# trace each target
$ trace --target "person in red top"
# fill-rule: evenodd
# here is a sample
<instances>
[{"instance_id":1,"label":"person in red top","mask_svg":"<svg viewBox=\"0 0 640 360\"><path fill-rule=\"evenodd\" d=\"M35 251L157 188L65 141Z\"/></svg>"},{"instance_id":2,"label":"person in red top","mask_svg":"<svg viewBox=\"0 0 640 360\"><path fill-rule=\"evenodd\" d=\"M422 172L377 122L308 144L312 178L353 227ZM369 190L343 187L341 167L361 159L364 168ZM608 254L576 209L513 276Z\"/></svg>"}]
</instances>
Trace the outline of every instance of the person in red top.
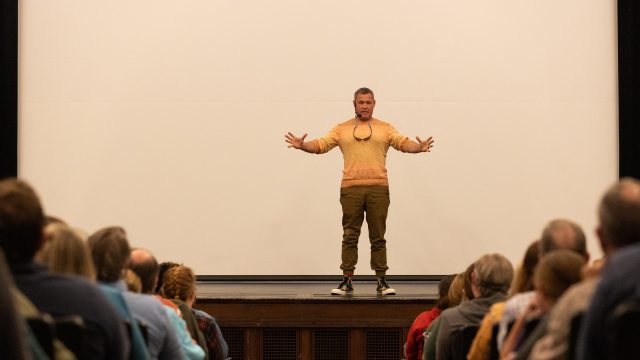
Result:
<instances>
[{"instance_id":1,"label":"person in red top","mask_svg":"<svg viewBox=\"0 0 640 360\"><path fill-rule=\"evenodd\" d=\"M447 275L441 279L438 287L439 293L438 303L430 310L423 312L416 317L407 335L407 340L405 346L405 356L406 360L421 360L422 358L424 340L423 337L424 330L428 328L431 323L439 316L441 312L450 306L450 302L448 296L449 289L456 275Z\"/></svg>"}]
</instances>

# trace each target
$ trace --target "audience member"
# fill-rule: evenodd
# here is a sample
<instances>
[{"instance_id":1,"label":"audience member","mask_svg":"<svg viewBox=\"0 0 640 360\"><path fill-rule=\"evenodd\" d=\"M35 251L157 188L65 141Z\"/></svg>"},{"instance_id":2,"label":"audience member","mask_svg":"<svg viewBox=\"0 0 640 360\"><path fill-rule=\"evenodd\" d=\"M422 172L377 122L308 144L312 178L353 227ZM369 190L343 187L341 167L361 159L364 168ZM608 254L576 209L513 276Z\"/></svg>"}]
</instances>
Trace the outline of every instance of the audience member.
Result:
<instances>
[{"instance_id":1,"label":"audience member","mask_svg":"<svg viewBox=\"0 0 640 360\"><path fill-rule=\"evenodd\" d=\"M546 330L546 316L561 295L572 285L582 280L581 270L585 262L585 258L569 250L555 250L544 256L536 268L534 276L535 295L525 310L518 317L512 329L509 333L501 352L501 358L510 358L527 359L533 344L543 336ZM525 324L533 319L540 323L529 334L525 333Z\"/></svg>"},{"instance_id":2,"label":"audience member","mask_svg":"<svg viewBox=\"0 0 640 360\"><path fill-rule=\"evenodd\" d=\"M468 360L485 360L490 358L491 353L491 342L493 338L493 329L496 324L499 324L506 302L502 301L492 305L482 321L467 356ZM515 274L510 290L511 297L516 294L533 290L533 274L539 258L539 251L540 241L536 240L530 244L526 251L522 262L519 266Z\"/></svg>"},{"instance_id":3,"label":"audience member","mask_svg":"<svg viewBox=\"0 0 640 360\"><path fill-rule=\"evenodd\" d=\"M440 317L440 328L436 341L436 359L451 359L455 357L454 353L458 344L456 340L462 335L462 330L466 327L478 327L486 312L492 304L504 300L513 279L513 266L505 257L499 254L489 254L481 257L475 263L471 279L473 299L458 306L443 311Z\"/></svg>"},{"instance_id":4,"label":"audience member","mask_svg":"<svg viewBox=\"0 0 640 360\"><path fill-rule=\"evenodd\" d=\"M472 287L472 277L475 270L475 263L471 263L467 268L464 273L463 272L465 278L464 285L464 299L462 300L473 300L475 297Z\"/></svg>"},{"instance_id":5,"label":"audience member","mask_svg":"<svg viewBox=\"0 0 640 360\"><path fill-rule=\"evenodd\" d=\"M3 313L0 319L0 324L3 324L6 332L1 334L2 340L11 343L15 343L15 346L21 345L25 346L26 354L30 354L32 359L46 359L48 356L36 337L26 322L30 319L40 318L42 315L29 299L16 288L7 266L3 251L0 248L0 286L6 286L8 290L2 290L0 293L5 294L9 294L11 296L3 296L0 300L0 309L7 311L12 310L16 311L18 315L18 319L12 319L8 313ZM60 341L54 338L52 341L53 351L53 355L56 360L75 360L76 356ZM0 347L0 354L10 359L14 358L19 359L24 358L13 352L3 343ZM21 336L21 341L16 341L12 336L12 330L18 331Z\"/></svg>"},{"instance_id":6,"label":"audience member","mask_svg":"<svg viewBox=\"0 0 640 360\"><path fill-rule=\"evenodd\" d=\"M128 291L136 293L141 293L142 289L142 286L141 281L139 277L135 272L130 269L127 269L125 273L125 281L127 288Z\"/></svg>"},{"instance_id":7,"label":"audience member","mask_svg":"<svg viewBox=\"0 0 640 360\"><path fill-rule=\"evenodd\" d=\"M610 320L618 305L630 299L639 297L640 291L640 234L640 181L629 178L624 178L607 191L601 201L598 215L600 223L597 232L602 247L606 257L606 262L600 282L586 311L583 325L580 332L577 349L577 356L581 359L605 359L621 351L612 347L615 339L611 338L616 332ZM640 355L628 353L628 358L635 358Z\"/></svg>"},{"instance_id":8,"label":"audience member","mask_svg":"<svg viewBox=\"0 0 640 360\"><path fill-rule=\"evenodd\" d=\"M509 292L510 295L526 292L534 290L533 275L540 258L540 240L536 240L529 245L526 250L522 261L517 270Z\"/></svg>"},{"instance_id":9,"label":"audience member","mask_svg":"<svg viewBox=\"0 0 640 360\"><path fill-rule=\"evenodd\" d=\"M590 258L586 249L586 237L582 229L579 225L572 221L564 219L557 219L549 222L543 231L540 241L539 257L542 257L552 251L562 249L574 251L585 258L586 262ZM525 310L535 294L534 290L512 295L505 305L500 322L497 340L498 347L501 351L504 340L507 336L509 327L521 313Z\"/></svg>"},{"instance_id":10,"label":"audience member","mask_svg":"<svg viewBox=\"0 0 640 360\"><path fill-rule=\"evenodd\" d=\"M449 275L442 278L438 286L438 297L436 305L432 309L425 311L418 315L412 324L407 335L407 340L405 346L405 358L408 360L417 360L422 359L422 352L424 344L424 340L423 336L424 332L429 326L440 314L443 310L447 309L450 305L448 294L451 284L456 275Z\"/></svg>"},{"instance_id":11,"label":"audience member","mask_svg":"<svg viewBox=\"0 0 640 360\"><path fill-rule=\"evenodd\" d=\"M35 255L43 243L44 214L39 199L31 187L21 180L10 179L0 181L0 247L4 250L18 289L41 311L55 316L78 315L83 318L86 328L84 337L86 350L85 359L126 359L129 354L129 342L126 336L124 325L120 321L116 311L97 286L79 277L71 277L49 272L46 267L33 261Z\"/></svg>"},{"instance_id":12,"label":"audience member","mask_svg":"<svg viewBox=\"0 0 640 360\"><path fill-rule=\"evenodd\" d=\"M155 257L151 253L149 250L135 248L131 250L129 265L129 269L133 271L139 278L141 282L141 292L145 294L155 294L155 288L158 282L159 272L159 265Z\"/></svg>"},{"instance_id":13,"label":"audience member","mask_svg":"<svg viewBox=\"0 0 640 360\"><path fill-rule=\"evenodd\" d=\"M124 230L120 227L107 227L96 232L89 237L89 243L97 274L97 280L105 286L119 291L123 296L135 319L144 323L148 330L148 351L151 358L176 359L183 359L184 355L174 328L161 303L151 296L131 292L127 291L124 279L130 256L130 247ZM139 338L140 330L135 323L132 327L134 337Z\"/></svg>"},{"instance_id":14,"label":"audience member","mask_svg":"<svg viewBox=\"0 0 640 360\"><path fill-rule=\"evenodd\" d=\"M155 291L155 293L161 295L161 290L163 283L164 276L167 270L171 269L172 267L179 266L180 264L173 262L164 262L159 264L159 266L156 284Z\"/></svg>"},{"instance_id":15,"label":"audience member","mask_svg":"<svg viewBox=\"0 0 640 360\"><path fill-rule=\"evenodd\" d=\"M215 318L207 312L195 308L191 308L195 318L199 329L202 333L208 350L208 358L214 360L223 360L228 358L229 351L228 350L228 345L223 337L222 332Z\"/></svg>"},{"instance_id":16,"label":"audience member","mask_svg":"<svg viewBox=\"0 0 640 360\"><path fill-rule=\"evenodd\" d=\"M466 270L465 272L456 275L450 287L448 294L450 305L449 307L454 307L459 305L463 302L469 300L466 295L467 291L464 290L471 287L466 284L468 278L471 282L471 276L467 276L467 273L472 273L474 268L473 262ZM426 329L423 334L423 348L422 359L427 360L436 360L436 343L438 332L440 328L440 317L437 317Z\"/></svg>"},{"instance_id":17,"label":"audience member","mask_svg":"<svg viewBox=\"0 0 640 360\"><path fill-rule=\"evenodd\" d=\"M464 272L454 276L454 277L448 291L447 296L451 305L450 307L458 305L464 301L470 300L466 296L466 290L465 292L466 284L466 277Z\"/></svg>"},{"instance_id":18,"label":"audience member","mask_svg":"<svg viewBox=\"0 0 640 360\"><path fill-rule=\"evenodd\" d=\"M558 300L549 314L546 331L542 338L537 341L532 350L530 358L535 359L573 359L576 354L569 351L576 348L570 346L571 334L579 329L572 328L572 323L576 317L581 318L591 300L594 291L600 279L600 274L603 264L603 260L596 260L593 265L585 265L583 272L583 281L570 287Z\"/></svg>"},{"instance_id":19,"label":"audience member","mask_svg":"<svg viewBox=\"0 0 640 360\"><path fill-rule=\"evenodd\" d=\"M155 257L148 250L140 249L135 249L131 251L131 257L129 265L131 270L135 272L140 278L142 286L142 293L152 295L165 306L165 310L176 330L177 335L187 359L197 360L205 357L205 350L198 345L192 338L187 328L187 324L183 318L180 309L172 301L165 299L159 295L153 295L158 281L160 267ZM165 266L165 270L169 268Z\"/></svg>"},{"instance_id":20,"label":"audience member","mask_svg":"<svg viewBox=\"0 0 640 360\"><path fill-rule=\"evenodd\" d=\"M25 320L19 313L14 297L9 295L13 292L13 282L5 260L3 251L0 248L0 295L0 324L3 324L0 328L0 353L4 357L17 360L28 359L27 355L31 352L29 348L29 340L24 336L29 334ZM42 350L35 342L37 350L43 354Z\"/></svg>"},{"instance_id":21,"label":"audience member","mask_svg":"<svg viewBox=\"0 0 640 360\"><path fill-rule=\"evenodd\" d=\"M180 265L168 269L165 273L161 292L164 297L174 302L180 309L186 322L190 332L197 343L208 350L209 358L220 359L226 358L223 353L223 346L220 339L222 339L221 332L214 319L207 314L201 311L195 312L193 308L196 299L195 282L195 275L190 268ZM208 332L208 338L205 338L205 332ZM222 340L225 345L227 343Z\"/></svg>"},{"instance_id":22,"label":"audience member","mask_svg":"<svg viewBox=\"0 0 640 360\"><path fill-rule=\"evenodd\" d=\"M64 222L58 218L48 217L45 229L46 243L36 256L39 260L47 265L52 272L71 275L77 275L88 279L92 282L96 281L95 269L89 246L79 233L71 228ZM129 327L137 323L125 301L121 292L109 287L99 286L103 293L119 314L122 321ZM129 328L131 346L130 359L148 359L149 355L142 335L136 325L135 329Z\"/></svg>"},{"instance_id":23,"label":"audience member","mask_svg":"<svg viewBox=\"0 0 640 360\"><path fill-rule=\"evenodd\" d=\"M46 226L45 230L48 240L46 244L38 254L38 260L48 265L49 269L54 273L72 274L82 276L92 281L96 280L95 269L88 245L85 239L82 239L79 234L63 223L52 223Z\"/></svg>"}]
</instances>

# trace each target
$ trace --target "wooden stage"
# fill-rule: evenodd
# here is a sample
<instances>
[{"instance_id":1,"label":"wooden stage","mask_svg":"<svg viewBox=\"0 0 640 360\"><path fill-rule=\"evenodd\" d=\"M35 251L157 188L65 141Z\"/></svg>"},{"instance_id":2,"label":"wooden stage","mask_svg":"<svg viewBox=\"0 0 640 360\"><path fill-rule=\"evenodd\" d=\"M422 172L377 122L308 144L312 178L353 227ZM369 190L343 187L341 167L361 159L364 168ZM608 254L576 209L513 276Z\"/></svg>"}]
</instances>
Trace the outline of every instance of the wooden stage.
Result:
<instances>
[{"instance_id":1,"label":"wooden stage","mask_svg":"<svg viewBox=\"0 0 640 360\"><path fill-rule=\"evenodd\" d=\"M341 279L336 277L334 281L323 278L319 280L302 280L294 279L272 280L267 277L243 280L230 278L220 280L197 281L197 298L203 300L216 299L220 300L237 299L304 299L311 300L315 299L345 301L357 299L379 300L383 297L376 294L376 281L370 277L360 278L356 276L353 282L355 290L353 294L345 297L330 295L330 290L338 285ZM406 300L425 299L435 299L437 295L437 288L438 280L403 277L389 277L388 281L392 287L396 289L397 295L387 297L390 299L394 298Z\"/></svg>"},{"instance_id":2,"label":"wooden stage","mask_svg":"<svg viewBox=\"0 0 640 360\"><path fill-rule=\"evenodd\" d=\"M215 316L230 347L232 359L401 359L407 331L415 317L421 312L431 308L435 302L439 277L401 276L388 276L388 283L398 291L396 295L381 296L376 293L376 282L372 276L355 277L353 283L355 290L353 294L345 296L330 295L330 290L339 284L340 277L264 277L249 278L235 277L199 280L197 286L197 302L194 306Z\"/></svg>"}]
</instances>

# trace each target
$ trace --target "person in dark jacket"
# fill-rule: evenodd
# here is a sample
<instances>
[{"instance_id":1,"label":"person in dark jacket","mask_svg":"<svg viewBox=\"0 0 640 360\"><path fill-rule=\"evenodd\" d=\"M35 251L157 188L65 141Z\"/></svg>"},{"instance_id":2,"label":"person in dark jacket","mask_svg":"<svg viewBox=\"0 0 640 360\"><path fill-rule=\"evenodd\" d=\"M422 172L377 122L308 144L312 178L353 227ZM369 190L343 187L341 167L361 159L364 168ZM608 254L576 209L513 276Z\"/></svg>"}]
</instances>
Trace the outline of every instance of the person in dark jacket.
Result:
<instances>
[{"instance_id":1,"label":"person in dark jacket","mask_svg":"<svg viewBox=\"0 0 640 360\"><path fill-rule=\"evenodd\" d=\"M478 327L484 316L491 305L505 299L513 278L514 272L513 265L501 254L487 254L478 259L474 264L474 270L472 274L472 285L473 299L456 307L445 310L440 316L440 327L436 341L436 360L455 359L455 351L459 350L459 338L462 334L463 329L470 327Z\"/></svg>"},{"instance_id":2,"label":"person in dark jacket","mask_svg":"<svg viewBox=\"0 0 640 360\"><path fill-rule=\"evenodd\" d=\"M79 315L84 321L86 328L84 335L85 353L81 356L86 359L126 359L129 355L130 343L126 334L125 324L121 322L117 312L98 287L94 284L82 278L51 273L45 266L34 261L35 255L43 245L45 216L39 199L34 190L26 182L16 179L0 180L0 246L4 251L17 287L41 312L49 314L54 317L70 315Z\"/></svg>"}]
</instances>

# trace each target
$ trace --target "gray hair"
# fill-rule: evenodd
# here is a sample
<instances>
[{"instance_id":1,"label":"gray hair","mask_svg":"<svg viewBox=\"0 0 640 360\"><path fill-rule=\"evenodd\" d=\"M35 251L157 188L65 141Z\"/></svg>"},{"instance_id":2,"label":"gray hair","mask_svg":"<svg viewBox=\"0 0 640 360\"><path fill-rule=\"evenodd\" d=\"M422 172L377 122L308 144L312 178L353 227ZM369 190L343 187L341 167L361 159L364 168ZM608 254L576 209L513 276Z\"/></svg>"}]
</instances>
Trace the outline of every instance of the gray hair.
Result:
<instances>
[{"instance_id":1,"label":"gray hair","mask_svg":"<svg viewBox=\"0 0 640 360\"><path fill-rule=\"evenodd\" d=\"M573 251L587 258L586 239L585 234L581 227L575 222L565 219L554 219L544 228L540 242L540 255L543 256L551 251L563 249Z\"/></svg>"},{"instance_id":2,"label":"gray hair","mask_svg":"<svg viewBox=\"0 0 640 360\"><path fill-rule=\"evenodd\" d=\"M371 94L374 99L375 97L373 92L370 88L364 87L360 87L362 88L357 89L354 94L354 100L356 99L358 95L363 94Z\"/></svg>"},{"instance_id":3,"label":"gray hair","mask_svg":"<svg viewBox=\"0 0 640 360\"><path fill-rule=\"evenodd\" d=\"M474 271L476 278L476 284L480 293L480 297L488 297L498 293L507 294L514 275L514 269L510 261L501 254L494 253L481 256L475 263Z\"/></svg>"}]
</instances>

